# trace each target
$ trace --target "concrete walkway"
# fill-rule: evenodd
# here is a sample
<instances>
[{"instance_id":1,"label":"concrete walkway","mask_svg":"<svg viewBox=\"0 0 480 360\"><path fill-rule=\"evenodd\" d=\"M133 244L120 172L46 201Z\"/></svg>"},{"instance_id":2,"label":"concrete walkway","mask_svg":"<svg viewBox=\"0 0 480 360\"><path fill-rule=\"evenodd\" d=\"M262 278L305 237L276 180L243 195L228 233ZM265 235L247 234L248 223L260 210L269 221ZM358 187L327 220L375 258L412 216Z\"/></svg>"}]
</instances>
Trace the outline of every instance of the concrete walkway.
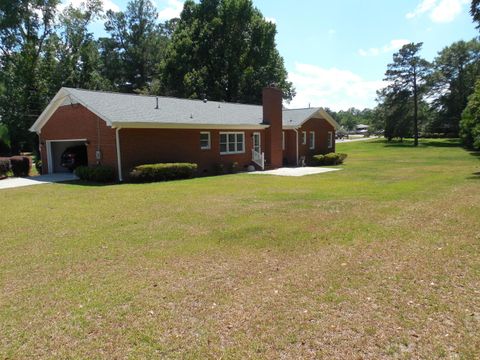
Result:
<instances>
[{"instance_id":1,"label":"concrete walkway","mask_svg":"<svg viewBox=\"0 0 480 360\"><path fill-rule=\"evenodd\" d=\"M36 185L52 183L60 182L77 180L78 178L72 173L57 173L53 174L43 175L33 177L17 178L9 178L0 180L0 190L5 189Z\"/></svg>"},{"instance_id":2,"label":"concrete walkway","mask_svg":"<svg viewBox=\"0 0 480 360\"><path fill-rule=\"evenodd\" d=\"M313 167L299 167L291 168L286 167L277 169L264 171L257 171L251 172L248 174L261 175L270 175L285 176L289 176L300 177L301 176L317 174L329 172L341 170L337 168Z\"/></svg>"}]
</instances>

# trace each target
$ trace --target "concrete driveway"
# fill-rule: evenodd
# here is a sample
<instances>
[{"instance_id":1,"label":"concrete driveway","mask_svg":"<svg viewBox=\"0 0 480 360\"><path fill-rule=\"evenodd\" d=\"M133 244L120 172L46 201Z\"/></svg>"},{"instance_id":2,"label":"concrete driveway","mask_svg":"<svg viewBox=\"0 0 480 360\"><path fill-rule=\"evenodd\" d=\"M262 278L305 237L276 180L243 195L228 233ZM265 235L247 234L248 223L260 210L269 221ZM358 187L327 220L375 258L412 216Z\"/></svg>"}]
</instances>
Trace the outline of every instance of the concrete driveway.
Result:
<instances>
[{"instance_id":1,"label":"concrete driveway","mask_svg":"<svg viewBox=\"0 0 480 360\"><path fill-rule=\"evenodd\" d=\"M77 180L78 179L74 174L70 173L54 173L56 174L51 174L32 177L18 178L8 178L0 181L0 190L5 189L36 185L52 183L60 182Z\"/></svg>"}]
</instances>

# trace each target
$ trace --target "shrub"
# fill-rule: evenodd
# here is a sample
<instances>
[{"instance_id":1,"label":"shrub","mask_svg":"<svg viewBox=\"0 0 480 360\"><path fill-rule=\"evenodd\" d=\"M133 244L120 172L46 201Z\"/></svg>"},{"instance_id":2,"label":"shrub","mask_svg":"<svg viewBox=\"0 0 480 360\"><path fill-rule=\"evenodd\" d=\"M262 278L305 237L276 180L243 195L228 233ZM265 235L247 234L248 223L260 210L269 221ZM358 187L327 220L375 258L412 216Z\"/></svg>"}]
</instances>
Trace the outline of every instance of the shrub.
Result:
<instances>
[{"instance_id":1,"label":"shrub","mask_svg":"<svg viewBox=\"0 0 480 360\"><path fill-rule=\"evenodd\" d=\"M21 177L28 176L30 171L31 163L30 158L25 156L14 156L10 158L10 164L12 172L15 177Z\"/></svg>"},{"instance_id":2,"label":"shrub","mask_svg":"<svg viewBox=\"0 0 480 360\"><path fill-rule=\"evenodd\" d=\"M312 161L312 162L314 166L328 165L335 165L342 164L347 157L347 154L341 153L329 153L325 155L314 155Z\"/></svg>"},{"instance_id":3,"label":"shrub","mask_svg":"<svg viewBox=\"0 0 480 360\"><path fill-rule=\"evenodd\" d=\"M10 160L7 158L0 158L0 179L7 176L7 174L10 169Z\"/></svg>"},{"instance_id":4,"label":"shrub","mask_svg":"<svg viewBox=\"0 0 480 360\"><path fill-rule=\"evenodd\" d=\"M96 182L100 182L104 183L113 182L115 178L115 174L114 169L108 166L99 166L94 167L82 166L77 167L74 171L75 175L79 177L82 180Z\"/></svg>"},{"instance_id":5,"label":"shrub","mask_svg":"<svg viewBox=\"0 0 480 360\"><path fill-rule=\"evenodd\" d=\"M38 159L38 160L35 161L35 167L37 171L38 174L42 174L42 161Z\"/></svg>"},{"instance_id":6,"label":"shrub","mask_svg":"<svg viewBox=\"0 0 480 360\"><path fill-rule=\"evenodd\" d=\"M233 174L238 173L239 169L239 165L238 162L234 162L230 164L229 168L229 172Z\"/></svg>"},{"instance_id":7,"label":"shrub","mask_svg":"<svg viewBox=\"0 0 480 360\"><path fill-rule=\"evenodd\" d=\"M225 168L223 164L221 163L215 163L213 166L213 173L216 175L220 175L225 174Z\"/></svg>"},{"instance_id":8,"label":"shrub","mask_svg":"<svg viewBox=\"0 0 480 360\"><path fill-rule=\"evenodd\" d=\"M136 166L130 173L129 176L131 182L151 182L193 178L197 170L197 164L191 163L159 163L157 164L149 164Z\"/></svg>"}]
</instances>

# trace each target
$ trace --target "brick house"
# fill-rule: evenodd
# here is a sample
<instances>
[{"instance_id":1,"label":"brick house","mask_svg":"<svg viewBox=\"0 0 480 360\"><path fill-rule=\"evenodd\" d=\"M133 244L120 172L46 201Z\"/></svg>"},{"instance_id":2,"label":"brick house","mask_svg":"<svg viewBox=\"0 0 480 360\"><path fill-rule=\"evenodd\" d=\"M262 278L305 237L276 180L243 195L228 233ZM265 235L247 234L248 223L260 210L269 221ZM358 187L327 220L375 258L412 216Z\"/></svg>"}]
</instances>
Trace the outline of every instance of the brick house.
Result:
<instances>
[{"instance_id":1,"label":"brick house","mask_svg":"<svg viewBox=\"0 0 480 360\"><path fill-rule=\"evenodd\" d=\"M253 165L258 169L281 167L285 165L298 166L313 155L335 151L335 129L339 126L322 108L295 109L284 109L282 105L282 92L276 88L268 87L263 90L263 105L250 105L230 103L91 91L62 87L30 129L38 134L44 173L65 172L60 165L61 154L67 147L80 145L86 147L89 165L101 164L110 166L116 169L118 180L122 181L133 167L140 164L164 162L197 162L200 175L209 173L217 163L226 166L236 162L241 169Z\"/></svg>"}]
</instances>

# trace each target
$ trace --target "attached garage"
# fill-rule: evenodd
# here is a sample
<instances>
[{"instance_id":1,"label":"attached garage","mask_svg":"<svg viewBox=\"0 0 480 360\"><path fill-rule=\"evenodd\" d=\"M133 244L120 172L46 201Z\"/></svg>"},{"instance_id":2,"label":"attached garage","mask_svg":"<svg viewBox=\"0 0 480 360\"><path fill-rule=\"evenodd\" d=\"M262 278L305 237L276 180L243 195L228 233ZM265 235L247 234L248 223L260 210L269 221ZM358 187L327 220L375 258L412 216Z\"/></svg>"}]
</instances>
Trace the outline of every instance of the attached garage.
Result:
<instances>
[{"instance_id":1,"label":"attached garage","mask_svg":"<svg viewBox=\"0 0 480 360\"><path fill-rule=\"evenodd\" d=\"M85 152L87 152L86 139L68 139L64 140L50 140L46 141L46 146L48 161L48 173L55 173L70 172L66 167L61 166L61 157L65 150L72 147L85 147Z\"/></svg>"}]
</instances>

